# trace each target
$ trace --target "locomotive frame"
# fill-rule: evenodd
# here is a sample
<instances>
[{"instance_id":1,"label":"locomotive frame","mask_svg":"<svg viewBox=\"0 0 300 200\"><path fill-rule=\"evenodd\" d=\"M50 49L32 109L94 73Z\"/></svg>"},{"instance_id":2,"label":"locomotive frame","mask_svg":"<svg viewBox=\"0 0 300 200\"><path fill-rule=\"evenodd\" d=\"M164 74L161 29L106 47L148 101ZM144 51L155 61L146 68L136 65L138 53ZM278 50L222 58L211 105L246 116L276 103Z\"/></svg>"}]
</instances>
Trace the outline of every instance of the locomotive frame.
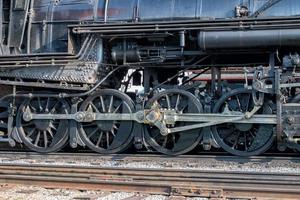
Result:
<instances>
[{"instance_id":1,"label":"locomotive frame","mask_svg":"<svg viewBox=\"0 0 300 200\"><path fill-rule=\"evenodd\" d=\"M145 6L137 0L130 20L110 20L114 17L113 8L109 7L114 1L104 0L102 9L98 8L98 1L93 2L92 17L97 18L99 12L103 14L101 20L59 20L64 14L54 16L55 6L64 5L71 6L70 10L80 3L70 1L69 5L59 1L48 1L51 10L43 21L34 21L43 15L36 11L44 9L44 2L23 0L9 2L0 0L0 10L9 17L9 23L5 22L5 15L0 20L1 41L0 68L0 86L10 91L3 95L0 106L3 110L1 116L4 135L13 147L18 143L24 144L32 150L44 153L60 150L69 140L71 147L86 146L99 153L115 153L125 150L133 141L136 148L152 148L162 153L173 155L184 154L200 144L208 151L212 146L220 147L233 154L243 156L258 155L269 149L276 139L277 148L283 151L288 147L299 151L300 116L300 81L300 57L297 53L300 39L299 29L300 19L297 14L289 15L284 10L281 16L260 16L274 6L276 13L286 0L265 0L256 10L247 4L228 1L222 3L225 7L233 5L230 18L205 18L170 19L158 18L141 20L139 6ZM221 78L223 67L238 67L245 78L234 85ZM138 84L144 88L143 94L126 92L130 81L140 79L142 75L143 82ZM211 71L211 79L203 83L194 79ZM187 72L198 70L194 76L186 77ZM54 26L63 28L63 39L61 31L55 32ZM210 4L201 0L202 6ZM182 1L174 1L174 7ZM127 73L129 69L135 71L131 74ZM248 0L254 4L256 0Z\"/></svg>"}]
</instances>

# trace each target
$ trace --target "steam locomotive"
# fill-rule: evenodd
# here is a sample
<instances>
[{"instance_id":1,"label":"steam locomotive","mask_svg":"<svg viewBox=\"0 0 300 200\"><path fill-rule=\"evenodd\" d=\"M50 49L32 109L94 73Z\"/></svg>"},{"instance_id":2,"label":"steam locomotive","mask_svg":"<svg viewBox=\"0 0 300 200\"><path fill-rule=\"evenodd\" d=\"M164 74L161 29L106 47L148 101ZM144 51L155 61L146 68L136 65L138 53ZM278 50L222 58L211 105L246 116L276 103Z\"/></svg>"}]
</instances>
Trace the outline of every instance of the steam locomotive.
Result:
<instances>
[{"instance_id":1,"label":"steam locomotive","mask_svg":"<svg viewBox=\"0 0 300 200\"><path fill-rule=\"evenodd\" d=\"M208 151L212 147L221 148L234 155L245 156L259 155L274 146L282 152L289 148L300 151L300 0L292 0L110 0L0 0L0 10L2 14L0 18L0 121L1 141L7 141L12 146L23 145L36 152L47 153L59 150L68 144L73 148L83 146L101 154L118 153L132 146L138 149L147 149L170 155L184 154L199 146Z\"/></svg>"}]
</instances>

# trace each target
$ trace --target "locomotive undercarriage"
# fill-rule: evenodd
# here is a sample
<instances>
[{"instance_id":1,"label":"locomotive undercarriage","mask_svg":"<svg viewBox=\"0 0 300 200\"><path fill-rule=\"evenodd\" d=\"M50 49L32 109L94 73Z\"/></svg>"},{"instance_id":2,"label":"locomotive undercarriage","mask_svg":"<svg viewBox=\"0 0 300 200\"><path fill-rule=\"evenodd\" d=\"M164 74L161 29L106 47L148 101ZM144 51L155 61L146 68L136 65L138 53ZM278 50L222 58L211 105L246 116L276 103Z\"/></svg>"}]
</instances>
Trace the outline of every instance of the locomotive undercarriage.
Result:
<instances>
[{"instance_id":1,"label":"locomotive undercarriage","mask_svg":"<svg viewBox=\"0 0 300 200\"><path fill-rule=\"evenodd\" d=\"M278 147L283 151L287 146L298 150L299 118L299 98L289 99L282 99L283 95L280 94L280 102L274 101L274 95L267 94L254 90L252 86L244 87L243 86L222 95L216 102L211 114L202 108L208 104L200 100L199 94L204 91L197 91L196 87L191 92L181 89L166 89L161 92L156 92L151 99L140 96L133 100L123 92L113 89L101 89L90 94L88 98L68 97L67 93L53 94L42 93L20 94L16 93L2 100L3 110L1 114L1 128L13 146L15 141L23 143L33 150L41 152L49 152L58 150L69 140L71 146L75 148L79 144L90 148L100 153L117 153L127 148L133 140L136 147L141 148L143 144L148 145L160 152L173 155L185 153L191 150L199 144L205 145L206 149L215 143L210 141L216 139L216 143L229 152L238 155L252 155L262 153L272 145L276 133L280 132L277 136ZM300 87L295 83L290 85L283 83L284 90L293 86ZM253 98L253 90L255 95L259 99ZM278 109L282 114L278 116ZM209 137L203 137L209 133ZM9 106L5 102L10 102ZM276 130L277 125L280 129Z\"/></svg>"},{"instance_id":2,"label":"locomotive undercarriage","mask_svg":"<svg viewBox=\"0 0 300 200\"><path fill-rule=\"evenodd\" d=\"M278 149L282 151L289 147L300 151L300 120L299 91L300 85L299 62L300 58L298 54L292 54L288 51L266 50L256 49L252 50L242 49L225 51L209 49L210 38L205 39L199 32L199 26L214 31L222 29L236 29L235 24L224 22L210 24L189 22L156 23L153 29L153 24L124 24L85 25L70 27L69 46L70 52L78 52L76 56L71 55L27 55L26 60L21 56L1 57L0 83L10 85L10 91L1 99L0 128L12 146L20 143L35 151L45 153L57 151L69 143L71 147L86 146L99 153L117 153L123 151L133 144L138 149L153 149L164 154L175 155L187 153L199 145L208 151L211 146L220 147L232 154L243 156L257 155L266 151L275 143ZM238 67L244 77L233 84L221 78L223 67ZM143 87L143 92L127 92L128 85L132 79L142 79L142 83L136 84ZM256 24L259 28L266 28L271 25L263 21L254 24L250 21L245 21L254 32ZM211 72L209 81L197 81L196 79L208 71ZM283 24L281 20L273 22L272 28ZM287 39L274 37L274 41L283 39L279 43L283 45ZM84 41L78 46L74 45L74 40ZM298 26L294 23L289 23L285 26ZM186 74L196 71L190 78ZM128 70L135 70L132 75L128 74ZM34 85L38 89L28 89ZM283 51L283 60L279 58ZM36 80L40 85L34 84Z\"/></svg>"},{"instance_id":3,"label":"locomotive undercarriage","mask_svg":"<svg viewBox=\"0 0 300 200\"><path fill-rule=\"evenodd\" d=\"M2 129L7 129L11 131L8 135L12 145L15 141L23 143L33 150L41 152L49 152L59 150L69 139L71 146L85 145L100 153L114 153L122 151L131 144L133 137L136 146L140 147L144 142L160 152L173 155L185 153L191 150L199 144L208 145L207 141L203 141L203 135L212 130L212 139L216 139L216 143L229 152L238 155L252 155L261 153L269 148L273 143L276 125L282 122L283 127L279 137L282 141L279 147L283 149L285 145L298 150L299 116L299 102L287 103L280 102L282 109L282 120L278 120L276 102L266 96L262 104L255 105L252 93L253 87L234 89L220 98L216 103L212 113L205 113L203 109L203 102L200 102L196 91L192 93L181 89L168 89L157 93L149 100L144 102L140 99L136 103L126 94L114 89L102 89L93 93L86 99L82 98L83 102L79 103L77 98L64 98L63 95L41 94L17 95L9 97L9 99L25 99L16 111L13 106L3 108L1 116L3 120ZM7 126L14 124L15 128ZM293 101L298 101L296 96Z\"/></svg>"}]
</instances>

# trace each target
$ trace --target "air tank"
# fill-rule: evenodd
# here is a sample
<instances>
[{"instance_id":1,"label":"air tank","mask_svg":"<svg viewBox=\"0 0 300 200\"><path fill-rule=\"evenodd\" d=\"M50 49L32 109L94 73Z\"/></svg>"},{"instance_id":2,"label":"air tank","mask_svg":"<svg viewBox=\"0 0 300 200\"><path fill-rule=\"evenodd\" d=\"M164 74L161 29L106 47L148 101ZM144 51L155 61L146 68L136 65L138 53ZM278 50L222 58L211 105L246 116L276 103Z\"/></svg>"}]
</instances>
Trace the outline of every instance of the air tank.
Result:
<instances>
[{"instance_id":1,"label":"air tank","mask_svg":"<svg viewBox=\"0 0 300 200\"><path fill-rule=\"evenodd\" d=\"M284 47L289 47L300 46L300 29L277 29L272 30L268 29L269 30L252 30L240 31L242 30L236 31L207 31L199 32L198 37L198 44L201 50L206 51L206 50L223 49L263 49L275 47L277 48Z\"/></svg>"}]
</instances>

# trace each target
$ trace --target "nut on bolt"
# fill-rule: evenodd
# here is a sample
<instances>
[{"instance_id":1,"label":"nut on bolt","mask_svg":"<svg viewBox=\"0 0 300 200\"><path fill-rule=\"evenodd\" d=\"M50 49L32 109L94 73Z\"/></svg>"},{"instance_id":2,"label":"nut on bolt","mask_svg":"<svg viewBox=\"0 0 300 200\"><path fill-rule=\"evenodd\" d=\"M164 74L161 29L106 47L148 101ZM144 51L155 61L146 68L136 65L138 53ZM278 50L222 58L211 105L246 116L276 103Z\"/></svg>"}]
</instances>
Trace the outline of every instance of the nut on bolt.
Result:
<instances>
[{"instance_id":1,"label":"nut on bolt","mask_svg":"<svg viewBox=\"0 0 300 200\"><path fill-rule=\"evenodd\" d=\"M295 123L295 118L293 117L288 117L287 120L287 122L291 125Z\"/></svg>"},{"instance_id":2,"label":"nut on bolt","mask_svg":"<svg viewBox=\"0 0 300 200\"><path fill-rule=\"evenodd\" d=\"M138 112L136 116L139 121L144 121L144 113L142 112Z\"/></svg>"},{"instance_id":3,"label":"nut on bolt","mask_svg":"<svg viewBox=\"0 0 300 200\"><path fill-rule=\"evenodd\" d=\"M79 122L82 122L85 118L85 113L81 112L79 112L75 114L75 120Z\"/></svg>"},{"instance_id":4,"label":"nut on bolt","mask_svg":"<svg viewBox=\"0 0 300 200\"><path fill-rule=\"evenodd\" d=\"M24 121L28 121L32 120L32 115L30 113L26 112L23 114L23 117Z\"/></svg>"},{"instance_id":5,"label":"nut on bolt","mask_svg":"<svg viewBox=\"0 0 300 200\"><path fill-rule=\"evenodd\" d=\"M85 117L86 120L89 121L93 121L94 119L94 115L91 113L87 113Z\"/></svg>"}]
</instances>

